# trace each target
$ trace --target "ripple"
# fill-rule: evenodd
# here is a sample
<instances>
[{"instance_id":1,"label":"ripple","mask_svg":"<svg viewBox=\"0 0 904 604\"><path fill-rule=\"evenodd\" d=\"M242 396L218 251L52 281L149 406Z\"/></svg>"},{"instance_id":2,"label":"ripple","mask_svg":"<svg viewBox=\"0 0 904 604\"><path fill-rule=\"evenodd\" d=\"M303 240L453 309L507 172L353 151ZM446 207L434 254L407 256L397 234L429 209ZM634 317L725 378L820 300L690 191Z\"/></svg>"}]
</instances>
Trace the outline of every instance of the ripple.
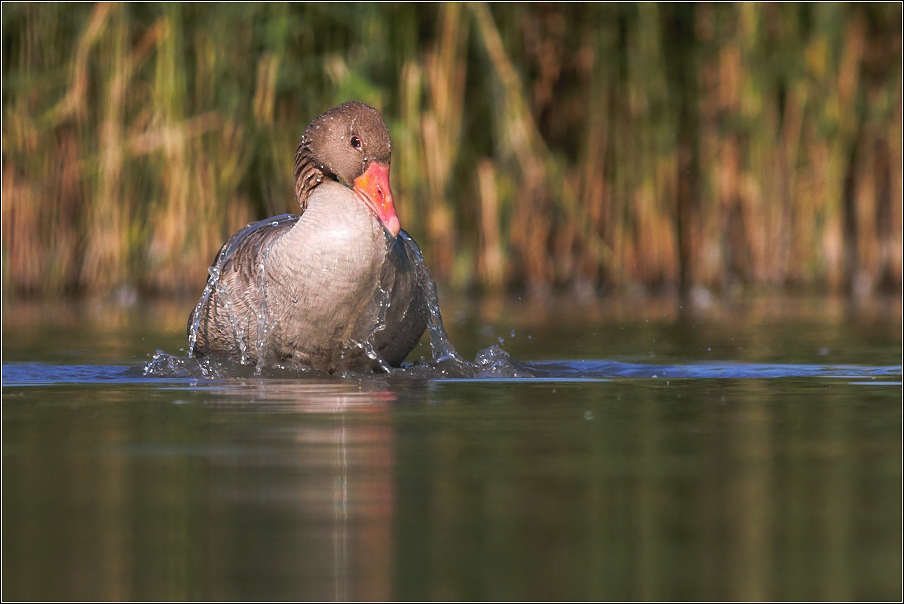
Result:
<instances>
[{"instance_id":1,"label":"ripple","mask_svg":"<svg viewBox=\"0 0 904 604\"><path fill-rule=\"evenodd\" d=\"M624 379L744 379L827 378L849 380L851 385L901 385L902 366L878 366L744 363L732 362L708 362L662 365L600 360L568 360L521 362L496 360L471 374L463 375L442 366L425 363L410 365L387 374L344 374L340 376L328 376L322 372L300 372L287 367L258 379L328 379L339 380L343 378L448 382L476 381L506 383L528 383L563 381L582 382ZM2 365L2 387L25 386L48 386L68 384L165 384L169 383L194 384L229 383L235 376L192 368L187 362L195 360L168 356L165 362L177 368L170 372L149 373L141 366L103 365L58 365L39 363L11 363Z\"/></svg>"}]
</instances>

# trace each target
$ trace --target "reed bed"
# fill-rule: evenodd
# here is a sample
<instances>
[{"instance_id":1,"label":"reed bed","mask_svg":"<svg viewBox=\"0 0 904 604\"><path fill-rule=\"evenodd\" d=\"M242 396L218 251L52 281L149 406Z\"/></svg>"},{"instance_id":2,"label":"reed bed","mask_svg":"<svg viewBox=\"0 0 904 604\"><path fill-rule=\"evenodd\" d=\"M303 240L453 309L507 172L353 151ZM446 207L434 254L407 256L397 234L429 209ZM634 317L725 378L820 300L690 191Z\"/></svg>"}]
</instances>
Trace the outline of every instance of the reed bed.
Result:
<instances>
[{"instance_id":1,"label":"reed bed","mask_svg":"<svg viewBox=\"0 0 904 604\"><path fill-rule=\"evenodd\" d=\"M130 293L167 295L200 292L210 261L227 236L251 220L295 209L291 168L296 144L311 117L342 101L355 98L380 108L394 137L393 187L403 225L422 245L435 276L448 287L541 292L567 288L582 296L629 290L693 291L801 287L863 295L880 290L900 291L902 280L902 81L900 4L560 5L234 5L3 4L2 277L4 296Z\"/></svg>"}]
</instances>

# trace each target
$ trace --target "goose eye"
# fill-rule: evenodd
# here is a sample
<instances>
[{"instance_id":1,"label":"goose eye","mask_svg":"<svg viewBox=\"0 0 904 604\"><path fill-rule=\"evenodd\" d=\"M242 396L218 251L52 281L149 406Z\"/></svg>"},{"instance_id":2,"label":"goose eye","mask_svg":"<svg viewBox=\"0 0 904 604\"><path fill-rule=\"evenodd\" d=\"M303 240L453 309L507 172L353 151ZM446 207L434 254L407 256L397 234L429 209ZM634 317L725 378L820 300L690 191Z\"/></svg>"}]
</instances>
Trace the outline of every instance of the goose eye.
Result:
<instances>
[{"instance_id":1,"label":"goose eye","mask_svg":"<svg viewBox=\"0 0 904 604\"><path fill-rule=\"evenodd\" d=\"M353 148L357 149L361 149L362 145L360 138L356 136L352 136L350 140L350 143Z\"/></svg>"}]
</instances>

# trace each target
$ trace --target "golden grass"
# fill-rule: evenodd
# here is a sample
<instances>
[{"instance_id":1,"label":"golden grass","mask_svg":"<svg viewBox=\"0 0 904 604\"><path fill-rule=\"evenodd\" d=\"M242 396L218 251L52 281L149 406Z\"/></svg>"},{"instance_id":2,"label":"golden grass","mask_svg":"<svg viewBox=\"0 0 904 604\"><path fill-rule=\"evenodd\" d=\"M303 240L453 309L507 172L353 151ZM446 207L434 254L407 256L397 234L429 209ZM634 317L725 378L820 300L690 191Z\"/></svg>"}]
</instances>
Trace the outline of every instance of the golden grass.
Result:
<instances>
[{"instance_id":1,"label":"golden grass","mask_svg":"<svg viewBox=\"0 0 904 604\"><path fill-rule=\"evenodd\" d=\"M123 287L156 294L199 292L218 245L247 221L294 209L291 163L297 141L311 117L352 96L381 108L394 136L393 185L403 226L421 241L435 277L449 285L490 290L570 288L581 294L639 287L687 290L696 285L719 289L800 286L864 294L881 289L900 291L902 276L901 5L520 5L448 4L435 6L301 5L288 6L102 5L3 5L3 288L6 295L107 294Z\"/></svg>"}]
</instances>

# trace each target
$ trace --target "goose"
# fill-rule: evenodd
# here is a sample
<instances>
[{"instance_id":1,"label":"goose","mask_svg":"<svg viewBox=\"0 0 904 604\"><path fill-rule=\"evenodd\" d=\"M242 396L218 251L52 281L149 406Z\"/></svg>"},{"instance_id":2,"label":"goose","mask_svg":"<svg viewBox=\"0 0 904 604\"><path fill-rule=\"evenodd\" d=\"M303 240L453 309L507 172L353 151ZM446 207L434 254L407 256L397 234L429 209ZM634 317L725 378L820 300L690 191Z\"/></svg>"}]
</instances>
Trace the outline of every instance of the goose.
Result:
<instances>
[{"instance_id":1,"label":"goose","mask_svg":"<svg viewBox=\"0 0 904 604\"><path fill-rule=\"evenodd\" d=\"M428 292L430 277L416 243L401 229L389 183L391 147L389 131L377 109L352 100L326 111L311 122L298 145L294 165L295 196L301 211L251 223L228 239L215 258L203 294L188 318L189 356L229 360L263 367L278 364L329 371L397 368L419 341L428 324Z\"/></svg>"}]
</instances>

